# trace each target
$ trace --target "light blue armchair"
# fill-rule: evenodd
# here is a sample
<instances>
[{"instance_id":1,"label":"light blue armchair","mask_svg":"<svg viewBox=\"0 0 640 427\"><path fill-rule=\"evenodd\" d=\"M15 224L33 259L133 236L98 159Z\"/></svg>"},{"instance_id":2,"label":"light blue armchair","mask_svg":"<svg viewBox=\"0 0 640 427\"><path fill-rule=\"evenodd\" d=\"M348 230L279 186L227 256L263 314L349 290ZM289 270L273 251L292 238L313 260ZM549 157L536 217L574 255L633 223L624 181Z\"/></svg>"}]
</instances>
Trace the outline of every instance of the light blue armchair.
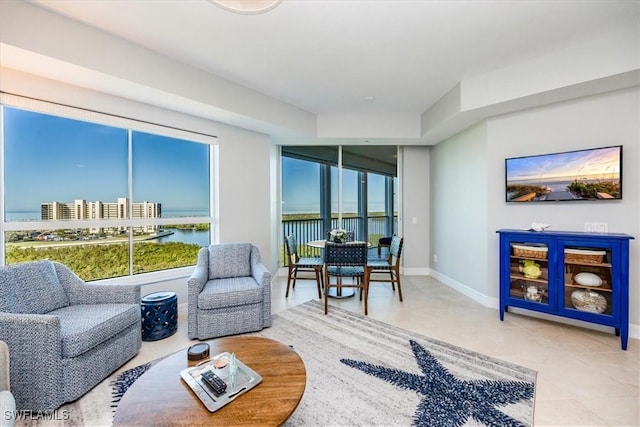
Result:
<instances>
[{"instance_id":1,"label":"light blue armchair","mask_svg":"<svg viewBox=\"0 0 640 427\"><path fill-rule=\"evenodd\" d=\"M211 245L201 249L198 254L196 267L188 281L188 338L204 340L217 337L257 331L271 325L271 275L262 262L258 248L249 243Z\"/></svg>"},{"instance_id":2,"label":"light blue armchair","mask_svg":"<svg viewBox=\"0 0 640 427\"><path fill-rule=\"evenodd\" d=\"M0 267L0 340L5 341L9 349L11 376L11 386L18 411L24 410L50 412L56 409L64 403L76 400L130 359L135 356L141 345L140 287L136 285L108 285L86 284L65 266L55 262L43 260Z\"/></svg>"}]
</instances>

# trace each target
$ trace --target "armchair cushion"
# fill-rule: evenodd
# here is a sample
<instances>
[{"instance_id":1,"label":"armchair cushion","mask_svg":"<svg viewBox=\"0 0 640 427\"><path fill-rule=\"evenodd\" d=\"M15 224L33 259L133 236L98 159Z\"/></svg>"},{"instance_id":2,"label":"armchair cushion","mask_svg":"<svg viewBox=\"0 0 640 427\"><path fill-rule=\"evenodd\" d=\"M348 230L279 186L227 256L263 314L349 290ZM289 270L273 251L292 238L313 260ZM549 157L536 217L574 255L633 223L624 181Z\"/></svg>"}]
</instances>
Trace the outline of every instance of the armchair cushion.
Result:
<instances>
[{"instance_id":1,"label":"armchair cushion","mask_svg":"<svg viewBox=\"0 0 640 427\"><path fill-rule=\"evenodd\" d=\"M250 243L240 243L236 244L216 245L209 246L209 279L231 278L238 277L244 277L251 276L251 266L250 261L252 246Z\"/></svg>"},{"instance_id":2,"label":"armchair cushion","mask_svg":"<svg viewBox=\"0 0 640 427\"><path fill-rule=\"evenodd\" d=\"M208 281L205 285L202 291L198 296L198 308L204 310L245 305L248 304L254 304L263 302L264 294L262 287L260 287L253 277L239 277L235 278L220 279L213 281Z\"/></svg>"},{"instance_id":3,"label":"armchair cushion","mask_svg":"<svg viewBox=\"0 0 640 427\"><path fill-rule=\"evenodd\" d=\"M60 323L63 358L71 358L80 355L113 337L132 325L140 323L140 306L129 304L108 304L88 305L73 305L54 310L48 314L60 317Z\"/></svg>"},{"instance_id":4,"label":"armchair cushion","mask_svg":"<svg viewBox=\"0 0 640 427\"><path fill-rule=\"evenodd\" d=\"M68 306L69 301L62 285L59 280L54 267L51 261L43 260L34 262L22 263L8 266L0 270L0 312L17 313L44 314L56 309Z\"/></svg>"}]
</instances>

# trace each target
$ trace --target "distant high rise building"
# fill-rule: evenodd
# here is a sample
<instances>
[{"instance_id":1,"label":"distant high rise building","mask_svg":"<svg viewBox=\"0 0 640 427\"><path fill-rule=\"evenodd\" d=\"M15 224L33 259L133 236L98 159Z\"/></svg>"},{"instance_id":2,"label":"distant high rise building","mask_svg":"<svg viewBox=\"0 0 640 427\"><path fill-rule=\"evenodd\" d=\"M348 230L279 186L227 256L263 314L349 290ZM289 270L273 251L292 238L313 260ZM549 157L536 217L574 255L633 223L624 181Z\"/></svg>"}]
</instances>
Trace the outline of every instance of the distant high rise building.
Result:
<instances>
[{"instance_id":1,"label":"distant high rise building","mask_svg":"<svg viewBox=\"0 0 640 427\"><path fill-rule=\"evenodd\" d=\"M41 220L84 220L107 219L126 219L128 215L128 198L118 198L116 203L106 203L101 201L89 202L80 199L73 202L49 202L41 204ZM161 218L161 203L149 202L148 201L131 203L132 219ZM155 224L135 228L147 232L156 232L159 227ZM102 230L92 229L91 232L98 232Z\"/></svg>"}]
</instances>

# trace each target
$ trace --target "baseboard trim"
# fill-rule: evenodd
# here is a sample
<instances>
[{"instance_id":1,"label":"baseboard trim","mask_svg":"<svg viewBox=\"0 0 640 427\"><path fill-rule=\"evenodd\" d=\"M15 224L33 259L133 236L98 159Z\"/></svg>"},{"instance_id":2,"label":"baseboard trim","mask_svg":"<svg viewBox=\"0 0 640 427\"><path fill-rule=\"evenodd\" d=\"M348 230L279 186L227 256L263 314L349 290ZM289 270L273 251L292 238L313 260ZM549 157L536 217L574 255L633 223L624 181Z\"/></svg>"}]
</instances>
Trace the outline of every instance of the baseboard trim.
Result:
<instances>
[{"instance_id":1,"label":"baseboard trim","mask_svg":"<svg viewBox=\"0 0 640 427\"><path fill-rule=\"evenodd\" d=\"M487 296L468 286L434 270L431 270L431 276L446 285L486 307L495 309L499 309L499 299L497 298Z\"/></svg>"},{"instance_id":2,"label":"baseboard trim","mask_svg":"<svg viewBox=\"0 0 640 427\"><path fill-rule=\"evenodd\" d=\"M431 269L431 276L439 281L488 308L499 310L499 298L489 297L451 278ZM509 313L520 314L552 321L569 325L582 327L594 330L601 331L610 332L613 328L606 326L558 316L551 315L534 311L512 307L509 307ZM640 325L634 324L629 324L629 338L640 339Z\"/></svg>"},{"instance_id":3,"label":"baseboard trim","mask_svg":"<svg viewBox=\"0 0 640 427\"><path fill-rule=\"evenodd\" d=\"M401 267L401 271L400 269L402 275L411 276L430 276L431 274L431 269L429 268L405 268Z\"/></svg>"}]
</instances>

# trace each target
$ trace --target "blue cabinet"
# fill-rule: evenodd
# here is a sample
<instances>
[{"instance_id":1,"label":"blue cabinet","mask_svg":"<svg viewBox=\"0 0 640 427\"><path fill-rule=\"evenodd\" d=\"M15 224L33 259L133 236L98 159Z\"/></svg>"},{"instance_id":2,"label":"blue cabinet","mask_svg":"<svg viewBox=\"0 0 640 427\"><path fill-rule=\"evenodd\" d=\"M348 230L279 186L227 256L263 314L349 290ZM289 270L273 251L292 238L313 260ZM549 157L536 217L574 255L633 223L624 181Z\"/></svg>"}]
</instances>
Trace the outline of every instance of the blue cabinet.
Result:
<instances>
[{"instance_id":1,"label":"blue cabinet","mask_svg":"<svg viewBox=\"0 0 640 427\"><path fill-rule=\"evenodd\" d=\"M634 237L624 234L612 233L596 234L577 232L539 232L503 229L497 231L500 237L500 319L504 321L504 314L511 306L612 327L621 339L621 348L626 351L628 338L629 260L629 241Z\"/></svg>"}]
</instances>

